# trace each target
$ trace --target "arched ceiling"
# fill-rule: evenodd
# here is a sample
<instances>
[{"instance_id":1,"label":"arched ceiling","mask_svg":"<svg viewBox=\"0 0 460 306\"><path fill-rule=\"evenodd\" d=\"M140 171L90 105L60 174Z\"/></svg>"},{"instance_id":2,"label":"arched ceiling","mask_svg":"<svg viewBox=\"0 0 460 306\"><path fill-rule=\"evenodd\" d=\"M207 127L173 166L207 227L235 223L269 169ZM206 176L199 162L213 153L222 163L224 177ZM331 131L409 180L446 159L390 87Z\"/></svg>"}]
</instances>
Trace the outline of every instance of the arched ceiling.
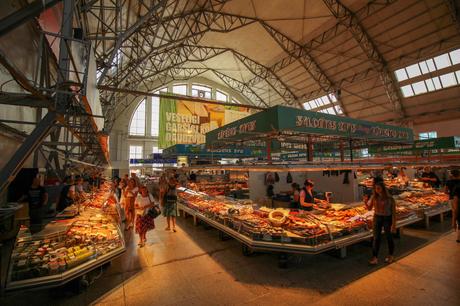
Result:
<instances>
[{"instance_id":1,"label":"arched ceiling","mask_svg":"<svg viewBox=\"0 0 460 306\"><path fill-rule=\"evenodd\" d=\"M397 69L460 46L460 25L457 10L459 6L458 1L438 0L344 0L340 1L328 0L195 0L191 1L177 0L144 1L130 0L85 0L80 8L80 13L87 35L94 43L100 75L99 85L135 90L148 91L173 81L200 76L239 91L256 105L268 106L282 104L300 107L302 103L329 93L338 93L338 101L347 116L376 121L415 122L423 121L432 110L436 110L437 119L457 115L460 105L458 87L410 98L403 98L393 72ZM126 96L103 90L106 113L117 107L117 103ZM441 100L448 104L452 112L438 110Z\"/></svg>"}]
</instances>

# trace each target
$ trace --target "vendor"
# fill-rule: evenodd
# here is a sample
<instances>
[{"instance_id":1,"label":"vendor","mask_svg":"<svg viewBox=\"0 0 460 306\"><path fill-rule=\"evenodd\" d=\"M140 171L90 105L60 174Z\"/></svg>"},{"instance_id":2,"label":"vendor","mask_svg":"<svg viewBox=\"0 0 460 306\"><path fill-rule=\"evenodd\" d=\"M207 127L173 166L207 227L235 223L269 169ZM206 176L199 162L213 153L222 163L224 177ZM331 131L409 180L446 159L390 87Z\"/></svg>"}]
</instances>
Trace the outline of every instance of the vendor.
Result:
<instances>
[{"instance_id":1,"label":"vendor","mask_svg":"<svg viewBox=\"0 0 460 306\"><path fill-rule=\"evenodd\" d=\"M75 181L75 185L72 185L69 190L70 194L74 201L81 201L85 199L86 197L86 193L83 186L84 182L83 177L79 176L77 176Z\"/></svg>"},{"instance_id":2,"label":"vendor","mask_svg":"<svg viewBox=\"0 0 460 306\"><path fill-rule=\"evenodd\" d=\"M409 182L409 178L406 174L405 172L406 168L402 166L398 174L397 178L399 182L405 185L407 185Z\"/></svg>"},{"instance_id":3,"label":"vendor","mask_svg":"<svg viewBox=\"0 0 460 306\"><path fill-rule=\"evenodd\" d=\"M440 183L440 180L438 176L432 171L431 167L425 167L420 179L423 182L428 184L432 187L436 188L439 187Z\"/></svg>"},{"instance_id":4,"label":"vendor","mask_svg":"<svg viewBox=\"0 0 460 306\"><path fill-rule=\"evenodd\" d=\"M35 232L40 231L44 212L44 208L48 201L48 194L45 189L45 188L40 185L40 177L35 177L27 193L27 198L29 205L29 213L31 228L31 232Z\"/></svg>"},{"instance_id":5,"label":"vendor","mask_svg":"<svg viewBox=\"0 0 460 306\"><path fill-rule=\"evenodd\" d=\"M291 186L291 190L281 192L281 193L292 196L291 197L291 208L299 208L300 206L300 186L296 183L292 183Z\"/></svg>"},{"instance_id":6,"label":"vendor","mask_svg":"<svg viewBox=\"0 0 460 306\"><path fill-rule=\"evenodd\" d=\"M71 176L69 176L65 178L60 194L59 201L58 199L57 211L60 212L64 210L67 207L72 205L74 201L73 200L73 194L71 194L70 189L74 184L74 182Z\"/></svg>"},{"instance_id":7,"label":"vendor","mask_svg":"<svg viewBox=\"0 0 460 306\"><path fill-rule=\"evenodd\" d=\"M326 201L315 198L314 199L313 192L314 184L312 180L306 179L304 183L304 188L301 190L300 195L300 209L308 210L309 211L314 209L316 203L321 204L322 209L330 205Z\"/></svg>"}]
</instances>

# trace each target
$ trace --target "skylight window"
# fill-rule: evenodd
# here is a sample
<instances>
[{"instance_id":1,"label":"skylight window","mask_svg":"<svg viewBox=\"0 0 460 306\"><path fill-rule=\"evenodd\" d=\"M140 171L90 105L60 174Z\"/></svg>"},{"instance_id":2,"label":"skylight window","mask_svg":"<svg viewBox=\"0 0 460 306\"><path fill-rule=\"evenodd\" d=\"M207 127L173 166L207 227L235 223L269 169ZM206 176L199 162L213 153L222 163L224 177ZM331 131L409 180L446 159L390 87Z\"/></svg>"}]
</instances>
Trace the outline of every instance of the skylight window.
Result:
<instances>
[{"instance_id":1,"label":"skylight window","mask_svg":"<svg viewBox=\"0 0 460 306\"><path fill-rule=\"evenodd\" d=\"M456 70L458 71L445 74L414 83L407 85L401 87L401 91L404 97L410 97L416 95L423 94L427 92L437 91L438 90L458 85L460 84L460 70Z\"/></svg>"},{"instance_id":2,"label":"skylight window","mask_svg":"<svg viewBox=\"0 0 460 306\"><path fill-rule=\"evenodd\" d=\"M335 104L338 102L336 96L333 94L328 94L312 100L308 101L303 104L304 109L314 111L316 111L329 114L338 115L343 114L343 111L340 106Z\"/></svg>"},{"instance_id":3,"label":"skylight window","mask_svg":"<svg viewBox=\"0 0 460 306\"><path fill-rule=\"evenodd\" d=\"M440 55L417 63L395 71L395 75L398 81L401 82L411 78L417 77L421 75L426 74L449 67L453 65L460 64L460 49L457 49L450 52L445 53Z\"/></svg>"},{"instance_id":4,"label":"skylight window","mask_svg":"<svg viewBox=\"0 0 460 306\"><path fill-rule=\"evenodd\" d=\"M455 73L450 73L442 75L440 77L443 88L450 87L456 85L457 85L457 81L455 75Z\"/></svg>"}]
</instances>

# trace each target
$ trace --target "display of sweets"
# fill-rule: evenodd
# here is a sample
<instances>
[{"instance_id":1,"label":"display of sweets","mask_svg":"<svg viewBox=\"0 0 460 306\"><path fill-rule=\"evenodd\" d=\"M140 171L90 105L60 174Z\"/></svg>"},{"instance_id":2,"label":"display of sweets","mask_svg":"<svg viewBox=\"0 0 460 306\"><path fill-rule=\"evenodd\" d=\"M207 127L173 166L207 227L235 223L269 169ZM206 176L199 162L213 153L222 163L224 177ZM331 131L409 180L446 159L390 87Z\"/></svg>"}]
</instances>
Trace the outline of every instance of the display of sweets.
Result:
<instances>
[{"instance_id":1,"label":"display of sweets","mask_svg":"<svg viewBox=\"0 0 460 306\"><path fill-rule=\"evenodd\" d=\"M117 226L106 217L99 214L94 215L85 215L77 217L65 233L55 236L57 237L42 239L26 238L17 240L11 259L12 263L11 276L11 280L15 281L39 277L52 276L69 270L89 260L110 252L122 246L122 238L119 233Z\"/></svg>"}]
</instances>

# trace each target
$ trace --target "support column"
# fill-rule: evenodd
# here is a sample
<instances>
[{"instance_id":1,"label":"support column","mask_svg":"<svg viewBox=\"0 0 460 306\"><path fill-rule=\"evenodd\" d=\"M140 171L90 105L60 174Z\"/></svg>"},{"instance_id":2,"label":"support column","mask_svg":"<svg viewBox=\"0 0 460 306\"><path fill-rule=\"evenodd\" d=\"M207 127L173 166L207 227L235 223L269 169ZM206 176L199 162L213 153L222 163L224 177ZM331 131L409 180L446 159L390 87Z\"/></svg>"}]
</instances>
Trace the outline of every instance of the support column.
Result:
<instances>
[{"instance_id":1,"label":"support column","mask_svg":"<svg viewBox=\"0 0 460 306\"><path fill-rule=\"evenodd\" d=\"M350 161L353 162L353 142L351 138L349 141L349 147L350 157Z\"/></svg>"},{"instance_id":2,"label":"support column","mask_svg":"<svg viewBox=\"0 0 460 306\"><path fill-rule=\"evenodd\" d=\"M311 135L308 135L307 146L307 152L308 158L307 156L307 161L312 162L313 160L313 143Z\"/></svg>"},{"instance_id":3,"label":"support column","mask_svg":"<svg viewBox=\"0 0 460 306\"><path fill-rule=\"evenodd\" d=\"M339 148L340 152L340 161L343 162L344 162L345 158L344 151L344 145L343 140L340 140Z\"/></svg>"},{"instance_id":4,"label":"support column","mask_svg":"<svg viewBox=\"0 0 460 306\"><path fill-rule=\"evenodd\" d=\"M23 143L3 168L0 172L0 194L6 191L6 190L9 185L14 179L19 172L25 162L31 155L40 145L43 141L48 135L51 129L53 128L57 121L57 114L54 112L49 112L40 122L28 137L24 141Z\"/></svg>"},{"instance_id":5,"label":"support column","mask_svg":"<svg viewBox=\"0 0 460 306\"><path fill-rule=\"evenodd\" d=\"M271 139L267 140L266 142L267 158L268 161L271 162Z\"/></svg>"}]
</instances>

